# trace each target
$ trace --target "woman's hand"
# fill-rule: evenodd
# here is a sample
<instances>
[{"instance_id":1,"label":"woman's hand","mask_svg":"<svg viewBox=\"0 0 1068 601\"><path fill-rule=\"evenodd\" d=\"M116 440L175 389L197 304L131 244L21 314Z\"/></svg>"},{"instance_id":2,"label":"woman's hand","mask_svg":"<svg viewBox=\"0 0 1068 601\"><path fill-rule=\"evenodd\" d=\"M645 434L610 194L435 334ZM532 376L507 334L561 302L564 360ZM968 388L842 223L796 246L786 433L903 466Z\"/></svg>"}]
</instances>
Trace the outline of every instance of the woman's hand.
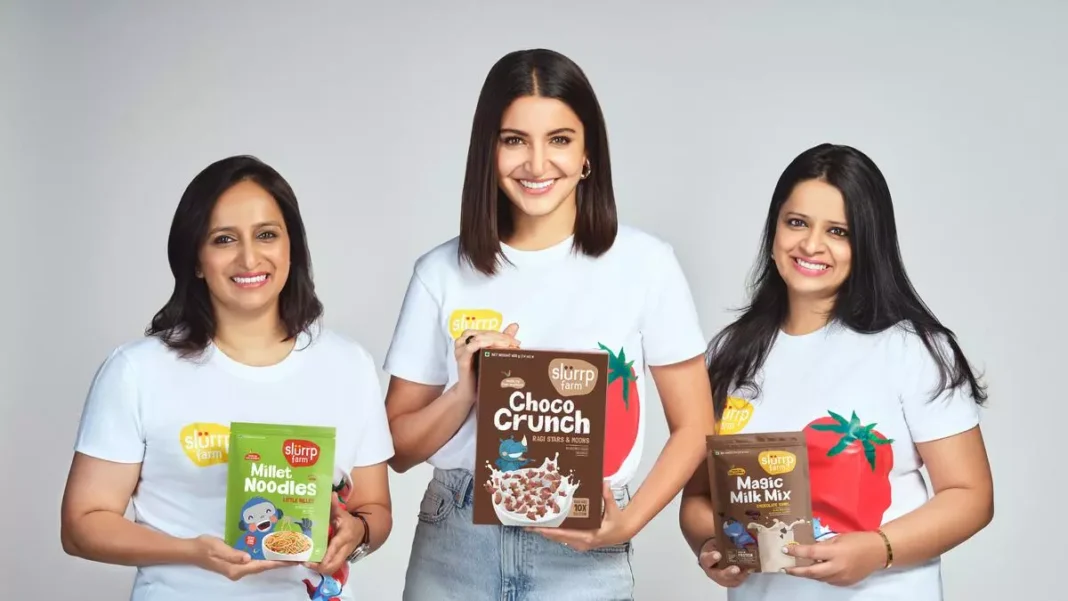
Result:
<instances>
[{"instance_id":1,"label":"woman's hand","mask_svg":"<svg viewBox=\"0 0 1068 601\"><path fill-rule=\"evenodd\" d=\"M854 532L838 535L833 538L810 545L790 545L783 551L794 557L812 559L818 562L812 565L785 569L787 573L820 581L837 586L849 586L861 581L884 566L887 560L886 549L881 536L873 532Z\"/></svg>"},{"instance_id":2,"label":"woman's hand","mask_svg":"<svg viewBox=\"0 0 1068 601\"><path fill-rule=\"evenodd\" d=\"M580 552L611 545L618 544L628 541L633 536L623 511L617 505L609 483L605 481L603 485L603 494L605 509L600 528L596 531L555 528L547 528L529 527L525 530L540 534L546 538L553 540Z\"/></svg>"},{"instance_id":3,"label":"woman's hand","mask_svg":"<svg viewBox=\"0 0 1068 601\"><path fill-rule=\"evenodd\" d=\"M514 338L519 326L513 322L501 332L490 330L465 330L456 340L454 346L454 354L457 362L459 379L457 386L465 392L473 395L475 390L474 363L474 355L484 348L519 348L520 342Z\"/></svg>"},{"instance_id":4,"label":"woman's hand","mask_svg":"<svg viewBox=\"0 0 1068 601\"><path fill-rule=\"evenodd\" d=\"M331 519L333 523L334 532L328 543L326 551L321 561L317 563L306 563L305 566L321 574L332 575L339 569L363 539L364 533L363 523L336 503L331 505Z\"/></svg>"},{"instance_id":5,"label":"woman's hand","mask_svg":"<svg viewBox=\"0 0 1068 601\"><path fill-rule=\"evenodd\" d=\"M715 543L715 539L711 538L702 545L698 560L699 564L709 578L725 588L734 588L743 583L749 575L749 570L742 571L738 566L731 566L724 568L719 568L715 565L720 561L721 555Z\"/></svg>"},{"instance_id":6,"label":"woman's hand","mask_svg":"<svg viewBox=\"0 0 1068 601\"><path fill-rule=\"evenodd\" d=\"M283 561L253 560L248 553L233 548L217 537L203 535L194 539L194 549L195 565L203 569L220 574L233 581L237 581L247 576L282 567L292 567L295 563Z\"/></svg>"},{"instance_id":7,"label":"woman's hand","mask_svg":"<svg viewBox=\"0 0 1068 601\"><path fill-rule=\"evenodd\" d=\"M476 404L476 380L473 367L476 353L488 347L518 348L520 343L514 337L519 325L512 323L502 332L487 330L466 330L454 341L454 353L458 371L458 381L445 391L443 385L417 384L392 375L386 395L386 409L395 451L388 464L399 473L403 473L427 460L445 445L465 423ZM372 525L373 535L377 527Z\"/></svg>"}]
</instances>

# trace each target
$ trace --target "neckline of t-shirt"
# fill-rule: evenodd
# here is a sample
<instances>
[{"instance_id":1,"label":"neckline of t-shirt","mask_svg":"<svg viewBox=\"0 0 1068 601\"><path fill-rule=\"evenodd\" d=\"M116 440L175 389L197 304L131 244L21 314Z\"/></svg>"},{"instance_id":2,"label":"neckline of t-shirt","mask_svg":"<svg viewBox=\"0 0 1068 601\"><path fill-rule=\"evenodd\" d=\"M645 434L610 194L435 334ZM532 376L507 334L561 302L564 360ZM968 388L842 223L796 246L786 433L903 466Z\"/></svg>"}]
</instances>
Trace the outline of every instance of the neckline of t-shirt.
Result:
<instances>
[{"instance_id":1,"label":"neckline of t-shirt","mask_svg":"<svg viewBox=\"0 0 1068 601\"><path fill-rule=\"evenodd\" d=\"M785 345L792 347L800 345L811 345L825 340L832 335L837 328L836 322L832 321L813 331L802 334L789 334L780 327L778 331L777 340L778 344Z\"/></svg>"},{"instance_id":2,"label":"neckline of t-shirt","mask_svg":"<svg viewBox=\"0 0 1068 601\"><path fill-rule=\"evenodd\" d=\"M254 366L239 362L228 355L213 342L209 342L210 362L227 372L249 380L260 381L276 381L290 373L299 366L304 356L303 351L311 339L305 331L298 335L293 348L281 361L272 365L262 366Z\"/></svg>"},{"instance_id":3,"label":"neckline of t-shirt","mask_svg":"<svg viewBox=\"0 0 1068 601\"><path fill-rule=\"evenodd\" d=\"M564 239L544 249L532 250L524 250L513 247L503 242L500 242L501 249L506 258L514 265L535 264L558 259L570 255L574 241L574 235L572 234Z\"/></svg>"}]
</instances>

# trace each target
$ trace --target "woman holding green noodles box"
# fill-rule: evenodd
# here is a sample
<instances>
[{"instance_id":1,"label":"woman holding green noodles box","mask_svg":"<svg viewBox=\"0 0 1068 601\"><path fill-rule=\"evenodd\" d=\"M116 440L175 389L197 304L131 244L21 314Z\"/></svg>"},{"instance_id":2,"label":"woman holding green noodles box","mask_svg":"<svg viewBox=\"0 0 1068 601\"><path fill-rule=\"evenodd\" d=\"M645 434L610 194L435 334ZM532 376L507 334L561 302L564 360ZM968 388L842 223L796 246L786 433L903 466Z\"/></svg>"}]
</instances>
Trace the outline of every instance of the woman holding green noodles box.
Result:
<instances>
[{"instance_id":1,"label":"woman holding green noodles box","mask_svg":"<svg viewBox=\"0 0 1068 601\"><path fill-rule=\"evenodd\" d=\"M346 565L383 545L392 528L386 461L394 454L374 360L360 345L317 325L323 308L315 294L308 248L296 198L288 183L270 167L251 157L231 157L210 165L189 184L173 218L167 253L175 281L172 297L153 319L145 337L116 347L97 370L86 400L62 506L62 544L68 554L100 562L137 567L131 601L206 599L281 601L308 598L316 587L335 595ZM231 496L248 494L236 509L227 510L228 472L247 468L250 480L239 480ZM283 508L303 496L319 508L310 512ZM133 521L123 518L132 500ZM309 540L317 539L326 546L313 549Z\"/></svg>"}]
</instances>

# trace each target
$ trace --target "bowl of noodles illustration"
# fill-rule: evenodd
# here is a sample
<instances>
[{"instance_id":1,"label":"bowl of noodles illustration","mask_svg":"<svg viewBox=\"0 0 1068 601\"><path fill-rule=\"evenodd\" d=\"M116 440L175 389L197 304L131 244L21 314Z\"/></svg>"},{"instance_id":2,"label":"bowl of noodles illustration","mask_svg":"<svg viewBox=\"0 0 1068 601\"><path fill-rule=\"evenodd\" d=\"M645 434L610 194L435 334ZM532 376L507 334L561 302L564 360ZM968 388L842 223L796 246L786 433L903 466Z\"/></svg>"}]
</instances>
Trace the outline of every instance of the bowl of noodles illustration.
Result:
<instances>
[{"instance_id":1,"label":"bowl of noodles illustration","mask_svg":"<svg viewBox=\"0 0 1068 601\"><path fill-rule=\"evenodd\" d=\"M301 562L308 561L311 555L313 547L313 540L299 531L288 531L284 530L273 532L263 539L263 553L266 560L296 561Z\"/></svg>"}]
</instances>

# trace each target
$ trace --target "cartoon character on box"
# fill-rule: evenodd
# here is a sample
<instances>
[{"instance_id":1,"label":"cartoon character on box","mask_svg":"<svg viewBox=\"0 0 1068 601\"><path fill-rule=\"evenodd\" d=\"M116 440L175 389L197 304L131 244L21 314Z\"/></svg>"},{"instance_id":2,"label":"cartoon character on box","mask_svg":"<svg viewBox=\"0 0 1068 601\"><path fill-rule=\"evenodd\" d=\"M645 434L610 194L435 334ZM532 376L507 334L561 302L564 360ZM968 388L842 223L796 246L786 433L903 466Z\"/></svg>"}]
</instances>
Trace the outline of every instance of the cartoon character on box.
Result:
<instances>
[{"instance_id":1,"label":"cartoon character on box","mask_svg":"<svg viewBox=\"0 0 1068 601\"><path fill-rule=\"evenodd\" d=\"M727 518L723 525L724 533L735 547L743 549L750 545L756 544L756 540L751 536L744 525L740 522L732 518Z\"/></svg>"},{"instance_id":2,"label":"cartoon character on box","mask_svg":"<svg viewBox=\"0 0 1068 601\"><path fill-rule=\"evenodd\" d=\"M340 601L340 596L349 576L350 566L346 560L333 574L325 575L313 572L317 582L310 578L302 579L307 589L310 601ZM342 470L336 468L332 488L333 494L332 503L342 511L346 511L346 504L352 491L352 482L350 476ZM334 537L336 531L332 520L328 530L328 541Z\"/></svg>"},{"instance_id":3,"label":"cartoon character on box","mask_svg":"<svg viewBox=\"0 0 1068 601\"><path fill-rule=\"evenodd\" d=\"M523 456L527 451L527 438L524 436L521 441L516 441L511 436L507 439L501 439L498 452L498 456L495 463L502 472L517 471L533 461Z\"/></svg>"},{"instance_id":4,"label":"cartoon character on box","mask_svg":"<svg viewBox=\"0 0 1068 601\"><path fill-rule=\"evenodd\" d=\"M261 497L253 497L246 502L242 509L239 526L244 533L236 542L234 548L248 553L253 560L265 560L262 541L270 534L276 531L276 526L284 515L283 509L276 507L273 502ZM312 537L312 522L308 517L294 523L299 526L305 536Z\"/></svg>"},{"instance_id":5,"label":"cartoon character on box","mask_svg":"<svg viewBox=\"0 0 1068 601\"><path fill-rule=\"evenodd\" d=\"M269 534L273 532L278 521L284 513L270 501L261 497L253 497L246 502L241 511L240 527L244 534L239 538L234 546L239 550L249 553L252 559L259 560L264 559L262 541Z\"/></svg>"}]
</instances>

